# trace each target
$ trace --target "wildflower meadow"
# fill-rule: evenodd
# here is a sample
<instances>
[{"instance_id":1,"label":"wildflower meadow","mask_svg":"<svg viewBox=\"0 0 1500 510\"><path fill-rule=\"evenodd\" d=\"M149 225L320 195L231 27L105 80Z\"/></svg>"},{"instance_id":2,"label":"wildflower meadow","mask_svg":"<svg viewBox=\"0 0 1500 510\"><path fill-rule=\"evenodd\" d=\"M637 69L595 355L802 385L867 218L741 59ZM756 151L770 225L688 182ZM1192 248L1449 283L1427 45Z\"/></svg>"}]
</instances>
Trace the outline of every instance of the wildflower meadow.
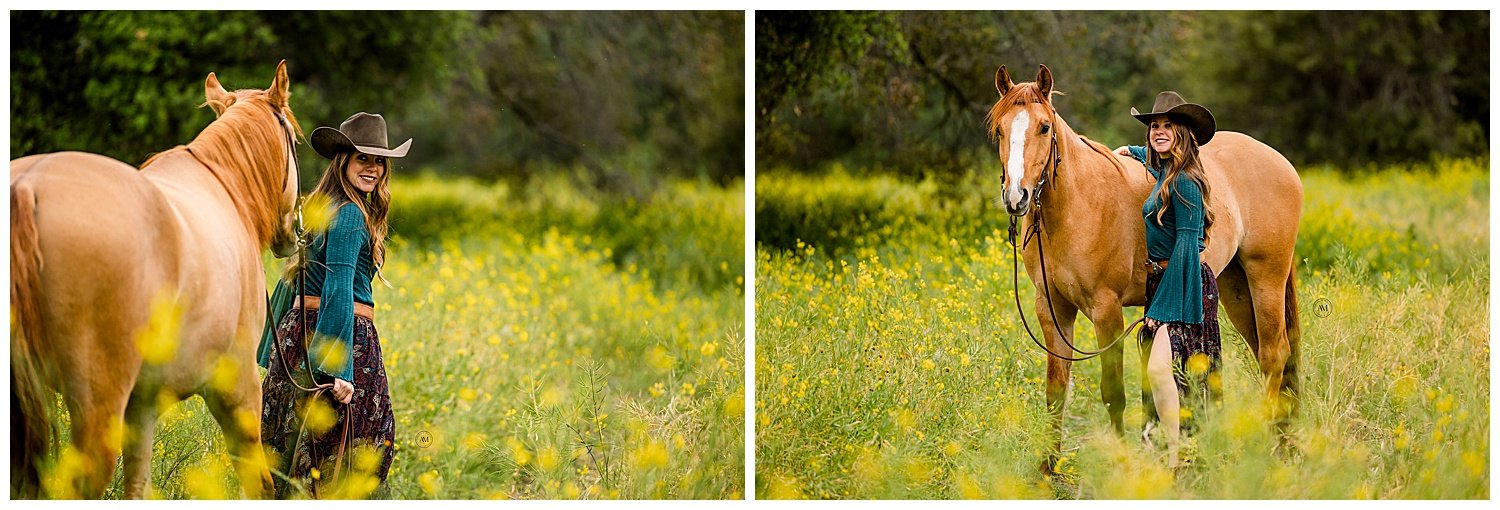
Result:
<instances>
[{"instance_id":1,"label":"wildflower meadow","mask_svg":"<svg viewBox=\"0 0 1500 510\"><path fill-rule=\"evenodd\" d=\"M667 184L647 196L629 197L584 189L561 177L539 177L524 185L428 176L393 180L392 238L383 274L389 285L375 281L376 315L396 420L395 460L384 492L372 494L373 482L342 487L338 497L555 499L740 498L744 495L744 326L743 188L690 181ZM155 439L150 496L158 498L234 498L241 492L220 432L199 397L167 408ZM266 257L269 284L273 285L283 262ZM105 497L121 497L120 471ZM65 482L48 485L66 491Z\"/></svg>"},{"instance_id":2,"label":"wildflower meadow","mask_svg":"<svg viewBox=\"0 0 1500 510\"><path fill-rule=\"evenodd\" d=\"M999 175L976 172L963 179L917 181L832 168L819 173L761 172L756 183L755 403L756 495L761 498L1357 499L1490 497L1489 206L1489 160L1473 159L1342 171L1327 167L1300 168L1306 198L1297 249L1302 331L1300 414L1291 422L1285 449L1265 418L1258 368L1243 339L1224 317L1224 398L1188 443L1194 462L1176 477L1165 467L1164 447L1143 444L1139 351L1126 342L1126 435L1113 433L1100 399L1098 363L1075 362L1058 477L1045 477L1037 469L1050 437L1044 402L1045 355L1027 341L1012 296L1012 253L1005 235L1009 217L993 203ZM1032 286L1022 269L1019 297L1034 328ZM1096 346L1091 327L1079 327L1081 345ZM1140 318L1140 308L1130 308L1125 321Z\"/></svg>"}]
</instances>

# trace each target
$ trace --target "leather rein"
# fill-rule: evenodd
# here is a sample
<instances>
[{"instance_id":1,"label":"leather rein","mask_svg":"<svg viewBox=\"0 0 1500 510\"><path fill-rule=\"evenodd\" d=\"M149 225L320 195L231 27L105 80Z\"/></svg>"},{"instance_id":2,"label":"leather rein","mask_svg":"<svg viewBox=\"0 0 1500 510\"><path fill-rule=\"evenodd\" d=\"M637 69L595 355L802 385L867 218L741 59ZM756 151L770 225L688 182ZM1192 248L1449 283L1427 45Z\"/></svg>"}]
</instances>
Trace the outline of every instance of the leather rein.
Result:
<instances>
[{"instance_id":1,"label":"leather rein","mask_svg":"<svg viewBox=\"0 0 1500 510\"><path fill-rule=\"evenodd\" d=\"M306 274L306 253L311 237L303 222L302 210L303 202L299 200L296 207L295 229L297 238L297 262L296 275L298 296L305 296ZM284 375L297 390L310 394L311 399L316 400L332 390L333 382L318 384L309 387L303 386L291 373L277 339L273 338L272 343ZM292 448L293 452L287 464L289 472L293 469L301 451L296 445L307 440L312 467L316 468L319 460L314 441L307 435L307 416L301 416L298 437ZM333 476L336 480L341 473L346 446L350 439L350 425L349 406L341 403L340 416L343 423L339 445L337 449ZM299 345L303 354L302 367L308 382L315 382L307 342L307 308L300 313ZM295 142L289 126L279 111L275 113L286 139L290 165L298 165ZM313 483L308 489L312 497L318 498L317 484ZM284 178L290 180L289 171Z\"/></svg>"},{"instance_id":2,"label":"leather rein","mask_svg":"<svg viewBox=\"0 0 1500 510\"><path fill-rule=\"evenodd\" d=\"M1050 291L1047 274L1044 241L1041 233L1044 215L1041 200L1043 192L1049 183L1049 174L1053 181L1062 162L1057 137L1057 129L1053 128L1048 158L1048 168L1044 168L1032 198L1032 212L1035 217L1021 243L1021 248L1027 245L1034 236L1038 242L1038 254L1040 259L1043 293L1047 301L1052 323L1059 337L1067 347L1081 356L1070 356L1057 353L1037 338L1036 334L1031 330L1019 297L1019 260L1017 242L1017 218L1011 215L1008 230L1008 240L1012 247L1013 263L1013 291L1017 312L1022 320L1024 329L1032 342L1052 357L1067 361L1085 361L1099 356L1113 348L1138 325L1144 324L1144 317L1135 321L1125 328L1120 335L1099 350L1091 351L1077 348L1063 331L1057 318ZM1056 111L1052 109L1054 127Z\"/></svg>"}]
</instances>

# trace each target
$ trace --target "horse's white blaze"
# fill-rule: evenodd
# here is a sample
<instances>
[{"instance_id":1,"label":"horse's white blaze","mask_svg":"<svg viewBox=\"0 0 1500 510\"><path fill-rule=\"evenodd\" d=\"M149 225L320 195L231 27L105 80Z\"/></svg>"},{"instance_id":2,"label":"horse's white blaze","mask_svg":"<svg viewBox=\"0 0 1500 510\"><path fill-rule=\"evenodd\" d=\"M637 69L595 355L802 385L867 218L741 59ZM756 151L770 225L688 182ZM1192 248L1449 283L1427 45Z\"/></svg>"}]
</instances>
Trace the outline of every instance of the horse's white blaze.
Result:
<instances>
[{"instance_id":1,"label":"horse's white blaze","mask_svg":"<svg viewBox=\"0 0 1500 510\"><path fill-rule=\"evenodd\" d=\"M1030 122L1029 113L1023 109L1013 120L1008 132L1010 149L1006 167L1007 180L1006 201L1007 205L1018 204L1022 199L1019 183L1024 174L1024 151L1027 134Z\"/></svg>"}]
</instances>

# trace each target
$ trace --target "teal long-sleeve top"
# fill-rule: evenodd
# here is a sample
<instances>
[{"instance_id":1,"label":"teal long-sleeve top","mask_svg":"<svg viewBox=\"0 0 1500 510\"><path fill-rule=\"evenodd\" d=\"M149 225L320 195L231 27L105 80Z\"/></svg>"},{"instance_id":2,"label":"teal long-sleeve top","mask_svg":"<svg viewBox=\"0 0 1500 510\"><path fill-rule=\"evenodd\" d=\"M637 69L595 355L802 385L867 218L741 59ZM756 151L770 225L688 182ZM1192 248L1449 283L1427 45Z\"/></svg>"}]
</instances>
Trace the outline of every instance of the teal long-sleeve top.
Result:
<instances>
[{"instance_id":1,"label":"teal long-sleeve top","mask_svg":"<svg viewBox=\"0 0 1500 510\"><path fill-rule=\"evenodd\" d=\"M1155 214L1163 206L1157 196L1162 184L1163 169L1152 168L1147 161L1147 148L1142 146L1129 146L1132 156L1143 163L1156 181L1142 208L1142 214L1145 221L1148 256L1153 260L1168 260L1168 266L1163 273L1155 295L1147 307L1146 316L1158 321L1201 325L1203 318L1200 254L1204 248L1205 228L1203 197L1197 184L1185 175L1178 174L1170 202L1158 225Z\"/></svg>"},{"instance_id":2,"label":"teal long-sleeve top","mask_svg":"<svg viewBox=\"0 0 1500 510\"><path fill-rule=\"evenodd\" d=\"M375 270L371 256L372 249L364 215L354 203L346 203L337 208L327 231L315 235L309 247L309 262L306 269L305 295L320 297L317 321L308 345L313 366L319 374L353 381L353 357L354 301L374 306L371 286ZM260 366L268 368L277 324L290 308L297 292L296 278L283 278L277 285L270 300L267 318L258 353Z\"/></svg>"}]
</instances>

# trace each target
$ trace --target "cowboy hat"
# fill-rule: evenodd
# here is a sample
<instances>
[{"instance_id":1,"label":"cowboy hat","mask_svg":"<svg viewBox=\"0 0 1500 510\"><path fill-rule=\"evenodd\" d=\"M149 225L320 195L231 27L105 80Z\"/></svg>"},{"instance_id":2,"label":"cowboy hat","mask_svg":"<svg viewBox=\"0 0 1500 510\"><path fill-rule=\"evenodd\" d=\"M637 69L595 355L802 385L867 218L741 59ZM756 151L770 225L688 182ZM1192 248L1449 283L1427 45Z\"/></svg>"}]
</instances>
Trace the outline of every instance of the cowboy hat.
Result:
<instances>
[{"instance_id":1,"label":"cowboy hat","mask_svg":"<svg viewBox=\"0 0 1500 510\"><path fill-rule=\"evenodd\" d=\"M1186 120L1191 127L1193 134L1199 145L1206 145L1213 137L1216 130L1216 124L1214 118L1208 109L1195 103L1187 103L1176 91L1164 91L1159 93L1150 112L1142 113L1132 106L1130 114L1149 127L1152 118L1164 114Z\"/></svg>"},{"instance_id":2,"label":"cowboy hat","mask_svg":"<svg viewBox=\"0 0 1500 510\"><path fill-rule=\"evenodd\" d=\"M381 115L359 112L349 117L336 129L329 127L320 127L314 130L311 136L311 144L318 154L328 159L332 159L339 153L354 151L370 155L399 158L406 155L412 140L408 139L398 147L391 149L388 144L386 123Z\"/></svg>"}]
</instances>

